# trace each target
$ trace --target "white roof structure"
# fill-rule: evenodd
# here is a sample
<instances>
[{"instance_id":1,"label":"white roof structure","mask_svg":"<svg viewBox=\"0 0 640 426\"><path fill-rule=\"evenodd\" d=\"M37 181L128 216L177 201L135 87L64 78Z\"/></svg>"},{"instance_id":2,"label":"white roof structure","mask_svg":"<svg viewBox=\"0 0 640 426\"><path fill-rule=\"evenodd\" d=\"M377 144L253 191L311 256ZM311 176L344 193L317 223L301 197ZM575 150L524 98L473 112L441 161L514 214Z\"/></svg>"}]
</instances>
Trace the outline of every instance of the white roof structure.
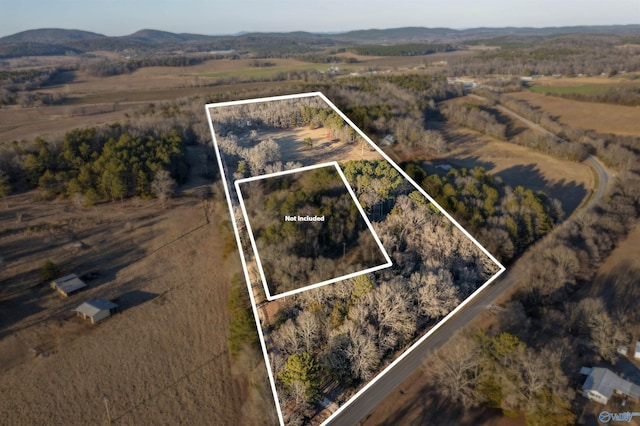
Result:
<instances>
[{"instance_id":1,"label":"white roof structure","mask_svg":"<svg viewBox=\"0 0 640 426\"><path fill-rule=\"evenodd\" d=\"M639 341L637 342L636 343L634 357L635 358L637 359L640 358L640 341Z\"/></svg>"},{"instance_id":2,"label":"white roof structure","mask_svg":"<svg viewBox=\"0 0 640 426\"><path fill-rule=\"evenodd\" d=\"M77 312L82 315L85 319L89 318L93 324L111 315L111 311L116 308L118 308L118 305L105 299L96 299L83 303L73 310L73 311Z\"/></svg>"},{"instance_id":3,"label":"white roof structure","mask_svg":"<svg viewBox=\"0 0 640 426\"><path fill-rule=\"evenodd\" d=\"M78 278L76 274L71 274L58 278L52 281L51 286L59 291L62 295L66 297L74 292L78 291L82 288L86 287L86 285L83 281Z\"/></svg>"},{"instance_id":4,"label":"white roof structure","mask_svg":"<svg viewBox=\"0 0 640 426\"><path fill-rule=\"evenodd\" d=\"M594 367L588 376L582 388L583 392L596 392L604 397L608 400L615 391L620 394L622 394L636 399L640 399L640 386L633 384L633 383L623 379L611 371L604 368Z\"/></svg>"},{"instance_id":5,"label":"white roof structure","mask_svg":"<svg viewBox=\"0 0 640 426\"><path fill-rule=\"evenodd\" d=\"M95 315L101 311L113 309L118 307L118 305L105 299L96 299L91 301L85 302L78 306L74 311L82 313L90 317Z\"/></svg>"}]
</instances>

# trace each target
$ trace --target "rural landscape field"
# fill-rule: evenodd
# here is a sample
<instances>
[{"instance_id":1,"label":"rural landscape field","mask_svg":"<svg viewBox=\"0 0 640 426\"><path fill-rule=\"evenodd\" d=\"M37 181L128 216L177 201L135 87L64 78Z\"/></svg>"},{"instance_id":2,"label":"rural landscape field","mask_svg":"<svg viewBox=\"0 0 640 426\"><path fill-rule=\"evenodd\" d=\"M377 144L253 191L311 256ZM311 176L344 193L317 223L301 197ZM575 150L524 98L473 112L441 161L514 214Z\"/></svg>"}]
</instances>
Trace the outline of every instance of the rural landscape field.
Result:
<instances>
[{"instance_id":1,"label":"rural landscape field","mask_svg":"<svg viewBox=\"0 0 640 426\"><path fill-rule=\"evenodd\" d=\"M333 33L288 32L211 36L144 30L119 38L77 30L35 29L0 38L0 420L7 425L69 424L362 425L421 424L490 425L602 425L602 413L640 412L640 374L639 255L640 236L640 25L616 25L591 27L436 29L418 27ZM337 164L392 261L392 266L274 301L264 299L236 199L224 190L238 180L328 162ZM240 183L270 274L294 289L325 279L324 268L336 277L385 262L349 195L321 172L309 179ZM323 102L283 103L284 107L234 107L209 116L206 104L321 92L383 152L384 156ZM336 218L303 233L278 219L287 212ZM507 270L478 291L500 269L439 212L436 203ZM588 375L604 372L627 390L606 394ZM97 299L116 304L101 317L92 317L81 305ZM61 278L71 276L81 289L65 287ZM409 180L388 164L397 163Z\"/></svg>"}]
</instances>

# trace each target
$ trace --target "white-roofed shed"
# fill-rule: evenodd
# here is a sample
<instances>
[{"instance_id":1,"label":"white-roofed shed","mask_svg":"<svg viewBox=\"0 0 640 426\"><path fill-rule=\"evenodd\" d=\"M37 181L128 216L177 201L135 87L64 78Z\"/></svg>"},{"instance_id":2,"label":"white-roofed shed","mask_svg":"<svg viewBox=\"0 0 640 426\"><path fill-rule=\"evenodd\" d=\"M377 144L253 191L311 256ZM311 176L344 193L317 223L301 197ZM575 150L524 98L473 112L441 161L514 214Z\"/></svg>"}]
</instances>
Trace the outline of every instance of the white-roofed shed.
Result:
<instances>
[{"instance_id":1,"label":"white-roofed shed","mask_svg":"<svg viewBox=\"0 0 640 426\"><path fill-rule=\"evenodd\" d=\"M118 305L105 299L96 299L91 301L85 302L73 310L86 319L90 319L91 324L94 324L109 316L118 309Z\"/></svg>"}]
</instances>

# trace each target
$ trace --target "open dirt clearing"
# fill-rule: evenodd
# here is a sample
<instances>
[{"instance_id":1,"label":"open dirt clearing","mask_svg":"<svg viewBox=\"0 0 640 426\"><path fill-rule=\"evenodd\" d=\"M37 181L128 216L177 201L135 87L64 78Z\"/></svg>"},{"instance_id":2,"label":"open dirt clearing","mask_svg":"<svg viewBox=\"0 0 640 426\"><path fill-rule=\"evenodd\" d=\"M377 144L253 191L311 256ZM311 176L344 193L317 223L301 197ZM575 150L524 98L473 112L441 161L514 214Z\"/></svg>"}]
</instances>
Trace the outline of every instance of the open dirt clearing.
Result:
<instances>
[{"instance_id":1,"label":"open dirt clearing","mask_svg":"<svg viewBox=\"0 0 640 426\"><path fill-rule=\"evenodd\" d=\"M559 121L568 125L588 130L594 130L598 132L628 135L640 135L640 107L623 106L600 103L574 101L552 96L548 96L528 91L517 92L507 95L517 99L527 100L531 105L558 117Z\"/></svg>"},{"instance_id":2,"label":"open dirt clearing","mask_svg":"<svg viewBox=\"0 0 640 426\"><path fill-rule=\"evenodd\" d=\"M9 197L10 210L3 209L0 218L4 232L0 243L6 267L2 272L3 288L0 312L0 418L8 424L101 424L107 422L103 395L108 395L111 419L117 424L237 424L245 398L243 382L234 378L227 348L228 315L226 305L230 276L240 266L234 261L223 262L221 255L223 242L218 224L229 215L221 204L209 209L210 225L206 222L202 202L190 197L174 200L172 208L160 211L155 201L109 203L89 212L77 208L70 202L30 203L30 193ZM59 263L68 272L97 273L97 278L88 281L89 289L62 300L47 287L37 286L37 270L47 258ZM68 311L83 302L96 297L119 298L123 311L95 326L89 325ZM16 223L16 211L23 211L23 223ZM59 225L57 230L47 230L46 223Z\"/></svg>"},{"instance_id":3,"label":"open dirt clearing","mask_svg":"<svg viewBox=\"0 0 640 426\"><path fill-rule=\"evenodd\" d=\"M303 163L305 165L318 164L335 160L339 158L339 162L357 160L376 160L380 158L380 154L364 140L349 144L341 140L331 138L326 128L310 129L305 127L282 131L259 132L259 139L264 140L271 137L280 147L282 162L290 161ZM308 148L301 142L307 138L311 138L313 142L312 148Z\"/></svg>"}]
</instances>

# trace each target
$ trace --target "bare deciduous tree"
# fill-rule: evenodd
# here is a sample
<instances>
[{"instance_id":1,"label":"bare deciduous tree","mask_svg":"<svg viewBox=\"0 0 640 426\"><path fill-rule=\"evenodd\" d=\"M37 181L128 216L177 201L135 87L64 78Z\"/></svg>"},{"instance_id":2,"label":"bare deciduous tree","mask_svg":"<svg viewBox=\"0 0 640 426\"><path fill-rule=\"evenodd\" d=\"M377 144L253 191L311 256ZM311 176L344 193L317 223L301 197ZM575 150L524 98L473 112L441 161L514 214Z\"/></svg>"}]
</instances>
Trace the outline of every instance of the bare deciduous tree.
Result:
<instances>
[{"instance_id":1,"label":"bare deciduous tree","mask_svg":"<svg viewBox=\"0 0 640 426\"><path fill-rule=\"evenodd\" d=\"M163 208L165 207L165 201L173 195L175 189L176 183L167 170L162 169L156 172L154 180L151 183L151 187L152 191L156 197L160 200Z\"/></svg>"},{"instance_id":2,"label":"bare deciduous tree","mask_svg":"<svg viewBox=\"0 0 640 426\"><path fill-rule=\"evenodd\" d=\"M433 372L434 379L439 388L441 394L451 400L460 404L465 408L475 407L483 400L483 396L479 393L477 387L481 371L481 358L477 343L466 337L455 340L436 353L424 367L426 371Z\"/></svg>"}]
</instances>

